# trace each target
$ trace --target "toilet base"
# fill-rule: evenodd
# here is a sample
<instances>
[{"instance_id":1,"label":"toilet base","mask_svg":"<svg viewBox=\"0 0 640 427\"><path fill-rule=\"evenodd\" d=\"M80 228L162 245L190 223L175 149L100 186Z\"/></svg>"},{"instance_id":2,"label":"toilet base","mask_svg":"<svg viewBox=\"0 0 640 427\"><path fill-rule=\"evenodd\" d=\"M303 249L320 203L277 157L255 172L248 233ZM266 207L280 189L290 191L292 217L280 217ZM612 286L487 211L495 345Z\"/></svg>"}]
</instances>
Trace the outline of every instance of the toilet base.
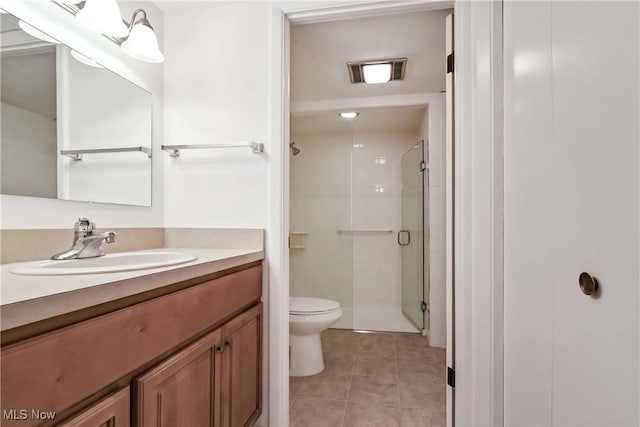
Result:
<instances>
[{"instance_id":1,"label":"toilet base","mask_svg":"<svg viewBox=\"0 0 640 427\"><path fill-rule=\"evenodd\" d=\"M320 334L306 335L302 336L290 334L290 376L308 376L318 374L324 370L323 356L320 338Z\"/></svg>"}]
</instances>

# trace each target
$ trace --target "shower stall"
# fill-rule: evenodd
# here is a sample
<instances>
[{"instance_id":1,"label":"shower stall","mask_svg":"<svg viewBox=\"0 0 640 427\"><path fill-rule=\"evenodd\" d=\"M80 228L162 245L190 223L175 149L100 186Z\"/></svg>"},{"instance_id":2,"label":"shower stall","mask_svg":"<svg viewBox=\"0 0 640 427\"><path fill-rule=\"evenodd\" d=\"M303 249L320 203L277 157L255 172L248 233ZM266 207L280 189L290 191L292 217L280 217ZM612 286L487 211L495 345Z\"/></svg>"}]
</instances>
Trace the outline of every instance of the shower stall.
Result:
<instances>
[{"instance_id":1,"label":"shower stall","mask_svg":"<svg viewBox=\"0 0 640 427\"><path fill-rule=\"evenodd\" d=\"M290 295L333 299L341 304L344 316L332 327L348 329L377 331L418 332L429 331L429 265L428 230L429 172L425 146L428 112L426 107L395 107L363 110L354 120L340 118L337 111L291 116L290 209Z\"/></svg>"}]
</instances>

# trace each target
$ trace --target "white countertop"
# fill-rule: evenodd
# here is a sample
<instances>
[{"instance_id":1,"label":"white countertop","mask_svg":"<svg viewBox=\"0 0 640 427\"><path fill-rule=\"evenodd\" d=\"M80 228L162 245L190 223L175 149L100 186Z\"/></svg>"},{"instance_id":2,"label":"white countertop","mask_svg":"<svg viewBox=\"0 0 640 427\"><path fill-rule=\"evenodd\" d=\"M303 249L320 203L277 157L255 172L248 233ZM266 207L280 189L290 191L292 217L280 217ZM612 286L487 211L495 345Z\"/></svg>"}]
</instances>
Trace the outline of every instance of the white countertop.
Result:
<instances>
[{"instance_id":1,"label":"white countertop","mask_svg":"<svg viewBox=\"0 0 640 427\"><path fill-rule=\"evenodd\" d=\"M169 285L264 259L263 250L247 249L202 249L180 248L162 248L138 252L181 252L196 256L197 260L178 265L140 270L109 273L79 275L35 276L18 275L9 271L15 267L25 263L5 264L0 266L0 328L3 331L53 317Z\"/></svg>"}]
</instances>

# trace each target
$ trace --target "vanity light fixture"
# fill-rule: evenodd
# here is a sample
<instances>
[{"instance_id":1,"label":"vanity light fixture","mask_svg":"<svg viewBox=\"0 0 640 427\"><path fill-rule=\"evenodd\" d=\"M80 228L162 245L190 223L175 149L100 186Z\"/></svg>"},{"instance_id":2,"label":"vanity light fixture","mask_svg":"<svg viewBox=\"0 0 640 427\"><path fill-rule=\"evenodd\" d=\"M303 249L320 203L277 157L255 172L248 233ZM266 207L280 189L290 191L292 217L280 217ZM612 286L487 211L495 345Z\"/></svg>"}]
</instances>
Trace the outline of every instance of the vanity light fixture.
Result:
<instances>
[{"instance_id":1,"label":"vanity light fixture","mask_svg":"<svg viewBox=\"0 0 640 427\"><path fill-rule=\"evenodd\" d=\"M33 37L46 42L56 44L60 44L59 41L49 36L43 32L27 23L19 19L18 25L24 32Z\"/></svg>"},{"instance_id":2,"label":"vanity light fixture","mask_svg":"<svg viewBox=\"0 0 640 427\"><path fill-rule=\"evenodd\" d=\"M147 18L146 13L143 9L136 9L133 14L129 26L129 33L128 37L121 45L122 49L130 55L145 62L158 63L163 62L165 58L159 48L157 39L152 27ZM136 18L140 13L142 17L136 21Z\"/></svg>"},{"instance_id":3,"label":"vanity light fixture","mask_svg":"<svg viewBox=\"0 0 640 427\"><path fill-rule=\"evenodd\" d=\"M345 119L352 119L356 118L359 114L358 112L343 112L339 113L339 116Z\"/></svg>"},{"instance_id":4,"label":"vanity light fixture","mask_svg":"<svg viewBox=\"0 0 640 427\"><path fill-rule=\"evenodd\" d=\"M129 33L128 29L122 19L119 6L115 0L86 0L84 6L76 14L76 19L100 33L108 36L121 38L126 37Z\"/></svg>"},{"instance_id":5,"label":"vanity light fixture","mask_svg":"<svg viewBox=\"0 0 640 427\"><path fill-rule=\"evenodd\" d=\"M120 44L123 51L135 58L146 62L157 63L163 62L165 58L159 48L158 41L144 9L136 9L128 23L122 19L120 9L116 0L54 0L69 12L75 14L76 19L100 33L111 38L116 43Z\"/></svg>"}]
</instances>

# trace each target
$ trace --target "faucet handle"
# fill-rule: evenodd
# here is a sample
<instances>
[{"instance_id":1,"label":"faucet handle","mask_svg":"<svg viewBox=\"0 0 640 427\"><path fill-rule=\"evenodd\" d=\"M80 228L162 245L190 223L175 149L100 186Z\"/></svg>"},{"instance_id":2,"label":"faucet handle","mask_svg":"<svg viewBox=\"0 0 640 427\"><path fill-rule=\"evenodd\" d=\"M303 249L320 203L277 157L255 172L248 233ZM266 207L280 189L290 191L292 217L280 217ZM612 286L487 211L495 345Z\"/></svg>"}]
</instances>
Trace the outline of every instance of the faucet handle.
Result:
<instances>
[{"instance_id":1,"label":"faucet handle","mask_svg":"<svg viewBox=\"0 0 640 427\"><path fill-rule=\"evenodd\" d=\"M116 238L116 233L112 231L105 233L105 242L109 244L115 242Z\"/></svg>"},{"instance_id":2,"label":"faucet handle","mask_svg":"<svg viewBox=\"0 0 640 427\"><path fill-rule=\"evenodd\" d=\"M86 235L91 235L96 225L87 218L79 218L77 223L74 226L74 231L76 232L80 232Z\"/></svg>"}]
</instances>

